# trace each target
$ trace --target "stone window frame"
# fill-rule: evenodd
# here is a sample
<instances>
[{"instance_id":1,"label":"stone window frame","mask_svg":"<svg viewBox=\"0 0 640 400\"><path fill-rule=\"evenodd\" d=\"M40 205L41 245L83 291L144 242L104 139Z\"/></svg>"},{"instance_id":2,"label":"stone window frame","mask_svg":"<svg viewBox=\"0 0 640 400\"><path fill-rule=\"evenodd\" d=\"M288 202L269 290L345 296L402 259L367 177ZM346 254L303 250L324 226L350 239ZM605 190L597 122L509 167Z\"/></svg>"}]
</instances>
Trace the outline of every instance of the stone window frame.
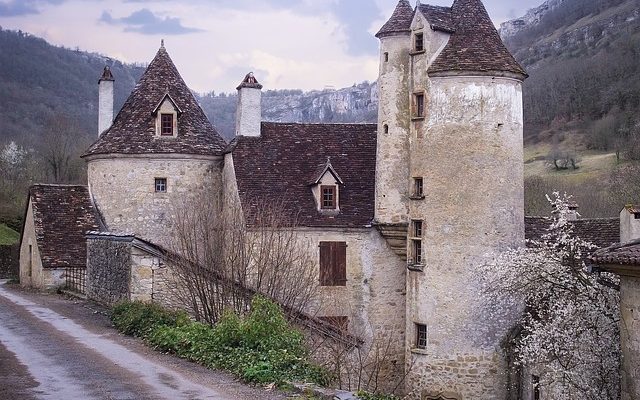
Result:
<instances>
[{"instance_id":1,"label":"stone window frame","mask_svg":"<svg viewBox=\"0 0 640 400\"><path fill-rule=\"evenodd\" d=\"M166 178L161 177L157 177L155 178L154 179L154 192L157 193L167 193L168 189L168 179Z\"/></svg>"},{"instance_id":2,"label":"stone window frame","mask_svg":"<svg viewBox=\"0 0 640 400\"><path fill-rule=\"evenodd\" d=\"M421 350L426 350L428 346L428 329L427 325L422 323L414 322L415 328L415 336L414 349Z\"/></svg>"},{"instance_id":3,"label":"stone window frame","mask_svg":"<svg viewBox=\"0 0 640 400\"><path fill-rule=\"evenodd\" d=\"M164 139L170 139L178 137L179 130L178 121L182 111L170 95L166 93L153 111L153 114L155 118L155 136ZM164 133L163 117L172 115L172 133L170 134ZM170 105L170 110L163 106L167 103Z\"/></svg>"},{"instance_id":4,"label":"stone window frame","mask_svg":"<svg viewBox=\"0 0 640 400\"><path fill-rule=\"evenodd\" d=\"M411 194L410 198L413 200L421 200L425 199L424 188L424 178L422 177L416 176L412 178L412 183Z\"/></svg>"},{"instance_id":5,"label":"stone window frame","mask_svg":"<svg viewBox=\"0 0 640 400\"><path fill-rule=\"evenodd\" d=\"M421 54L426 52L425 43L425 36L424 31L420 30L419 31L415 31L412 36L412 54Z\"/></svg>"},{"instance_id":6,"label":"stone window frame","mask_svg":"<svg viewBox=\"0 0 640 400\"><path fill-rule=\"evenodd\" d=\"M427 98L425 90L417 90L412 93L411 104L411 119L415 121L416 120L424 120L426 116L426 100Z\"/></svg>"},{"instance_id":7,"label":"stone window frame","mask_svg":"<svg viewBox=\"0 0 640 400\"><path fill-rule=\"evenodd\" d=\"M160 136L174 136L174 114L170 113L160 113Z\"/></svg>"},{"instance_id":8,"label":"stone window frame","mask_svg":"<svg viewBox=\"0 0 640 400\"><path fill-rule=\"evenodd\" d=\"M384 52L383 55L383 61L386 62L384 63L389 62L389 52Z\"/></svg>"}]
</instances>

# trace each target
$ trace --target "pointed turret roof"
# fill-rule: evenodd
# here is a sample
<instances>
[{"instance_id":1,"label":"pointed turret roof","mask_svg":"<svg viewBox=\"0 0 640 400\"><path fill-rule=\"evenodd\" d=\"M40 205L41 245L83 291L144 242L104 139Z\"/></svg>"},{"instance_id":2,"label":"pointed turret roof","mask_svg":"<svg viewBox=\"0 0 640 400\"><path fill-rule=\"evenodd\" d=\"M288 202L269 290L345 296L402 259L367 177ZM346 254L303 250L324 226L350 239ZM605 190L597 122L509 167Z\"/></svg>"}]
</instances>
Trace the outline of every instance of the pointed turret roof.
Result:
<instances>
[{"instance_id":1,"label":"pointed turret roof","mask_svg":"<svg viewBox=\"0 0 640 400\"><path fill-rule=\"evenodd\" d=\"M99 80L99 82L104 81L115 81L115 80L109 66L105 66L101 77Z\"/></svg>"},{"instance_id":2,"label":"pointed turret roof","mask_svg":"<svg viewBox=\"0 0 640 400\"><path fill-rule=\"evenodd\" d=\"M503 43L481 0L454 0L451 10L455 31L451 36L446 46L429 68L428 71L431 76L444 73L469 72L492 74L508 74L523 79L528 76L524 69L517 62Z\"/></svg>"},{"instance_id":3,"label":"pointed turret roof","mask_svg":"<svg viewBox=\"0 0 640 400\"><path fill-rule=\"evenodd\" d=\"M112 125L87 151L82 157L100 154L179 154L202 155L220 155L224 153L226 143L211 124L176 68L164 46L161 47L116 117ZM162 100L168 96L180 112L177 119L178 130L176 138L157 137L154 111Z\"/></svg>"},{"instance_id":4,"label":"pointed turret roof","mask_svg":"<svg viewBox=\"0 0 640 400\"><path fill-rule=\"evenodd\" d=\"M387 21L376 35L377 38L380 38L404 33L409 34L410 32L411 25L414 15L414 10L408 0L400 0L390 19Z\"/></svg>"}]
</instances>

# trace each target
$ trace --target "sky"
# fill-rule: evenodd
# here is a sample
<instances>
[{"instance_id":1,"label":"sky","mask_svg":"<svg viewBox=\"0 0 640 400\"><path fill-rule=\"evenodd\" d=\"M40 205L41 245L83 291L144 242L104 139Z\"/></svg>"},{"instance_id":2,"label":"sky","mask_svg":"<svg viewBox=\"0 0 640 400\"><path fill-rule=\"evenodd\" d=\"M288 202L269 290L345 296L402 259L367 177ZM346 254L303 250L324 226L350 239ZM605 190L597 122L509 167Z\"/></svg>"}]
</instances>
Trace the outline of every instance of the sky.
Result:
<instances>
[{"instance_id":1,"label":"sky","mask_svg":"<svg viewBox=\"0 0 640 400\"><path fill-rule=\"evenodd\" d=\"M378 71L378 40L373 36L391 14L398 0L111 0L0 0L0 26L4 29L21 30L45 39L51 44L95 52L129 63L150 63L164 38L166 48L189 86L199 92L231 92L251 70L266 89L301 89L306 90L344 87L367 80L376 80ZM495 24L524 15L527 10L541 4L544 0L483 0ZM422 3L450 6L453 0L423 0Z\"/></svg>"}]
</instances>

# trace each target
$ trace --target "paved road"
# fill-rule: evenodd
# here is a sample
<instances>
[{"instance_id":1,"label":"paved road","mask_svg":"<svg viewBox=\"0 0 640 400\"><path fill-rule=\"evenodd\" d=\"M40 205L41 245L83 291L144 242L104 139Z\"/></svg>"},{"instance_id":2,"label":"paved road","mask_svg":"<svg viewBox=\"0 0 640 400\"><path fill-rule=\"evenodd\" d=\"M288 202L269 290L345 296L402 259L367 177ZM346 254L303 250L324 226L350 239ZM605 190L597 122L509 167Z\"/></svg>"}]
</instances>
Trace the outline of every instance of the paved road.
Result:
<instances>
[{"instance_id":1,"label":"paved road","mask_svg":"<svg viewBox=\"0 0 640 400\"><path fill-rule=\"evenodd\" d=\"M226 374L207 370L196 365L166 355L158 354L148 349L137 340L120 335L111 328L107 318L100 307L87 302L64 299L59 296L24 292L0 283L0 399L67 399L71 400L114 399L122 400L191 399L283 399L282 395L242 385Z\"/></svg>"}]
</instances>

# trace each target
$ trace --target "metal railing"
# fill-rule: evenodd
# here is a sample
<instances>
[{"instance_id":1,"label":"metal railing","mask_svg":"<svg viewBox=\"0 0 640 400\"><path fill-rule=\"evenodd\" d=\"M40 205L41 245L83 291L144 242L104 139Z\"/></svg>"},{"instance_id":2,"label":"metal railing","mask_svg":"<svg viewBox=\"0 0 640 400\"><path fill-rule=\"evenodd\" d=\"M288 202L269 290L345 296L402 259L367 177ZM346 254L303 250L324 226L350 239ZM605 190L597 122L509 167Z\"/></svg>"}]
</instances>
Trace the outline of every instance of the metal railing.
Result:
<instances>
[{"instance_id":1,"label":"metal railing","mask_svg":"<svg viewBox=\"0 0 640 400\"><path fill-rule=\"evenodd\" d=\"M65 270L65 288L70 291L81 294L85 294L86 274L86 268L82 267L67 267Z\"/></svg>"}]
</instances>

